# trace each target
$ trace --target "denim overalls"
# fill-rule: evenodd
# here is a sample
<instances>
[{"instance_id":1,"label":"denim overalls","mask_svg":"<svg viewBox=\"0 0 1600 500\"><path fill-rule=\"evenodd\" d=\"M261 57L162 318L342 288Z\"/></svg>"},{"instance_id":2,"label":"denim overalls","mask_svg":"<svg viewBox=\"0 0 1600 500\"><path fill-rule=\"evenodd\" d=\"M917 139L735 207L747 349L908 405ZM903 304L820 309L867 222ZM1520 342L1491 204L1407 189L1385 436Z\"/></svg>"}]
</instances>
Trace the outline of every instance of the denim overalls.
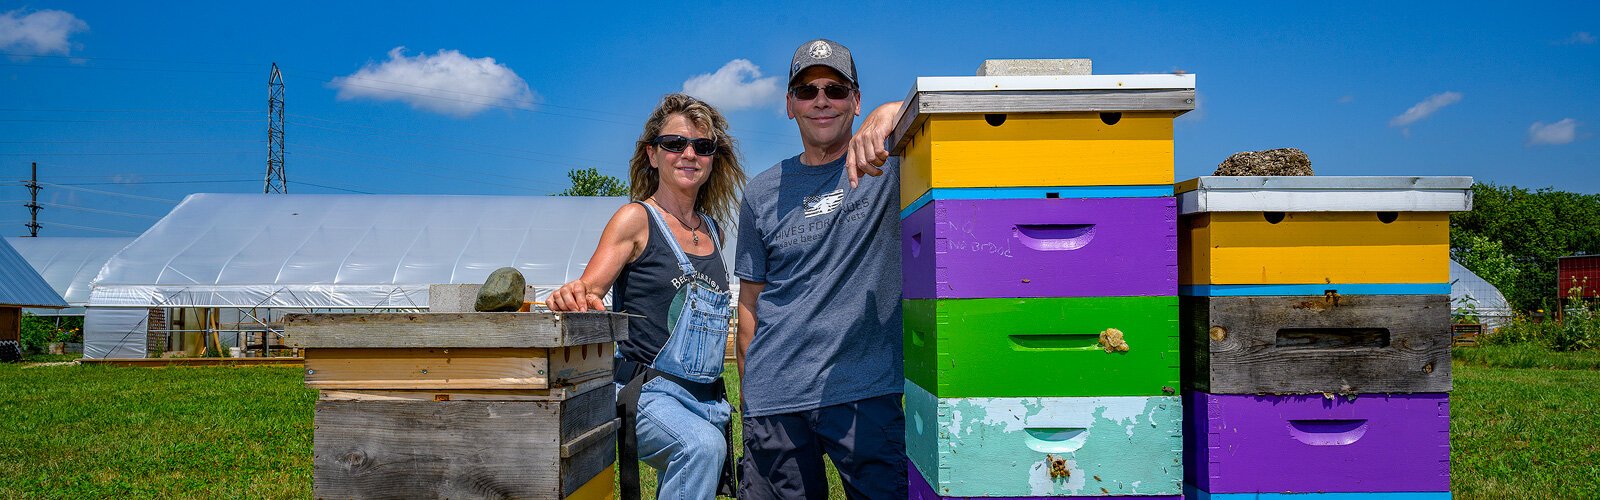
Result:
<instances>
[{"instance_id":1,"label":"denim overalls","mask_svg":"<svg viewBox=\"0 0 1600 500\"><path fill-rule=\"evenodd\" d=\"M658 492L661 498L712 498L723 485L726 495L733 495L733 471L730 428L731 412L721 380L732 309L730 292L716 290L695 268L678 243L660 213L647 203L642 203L661 232L683 272L683 282L667 314L670 336L648 370L619 389L618 406L623 426L618 435L623 498L637 498L637 458L658 469ZM722 247L714 221L701 214L715 249Z\"/></svg>"}]
</instances>

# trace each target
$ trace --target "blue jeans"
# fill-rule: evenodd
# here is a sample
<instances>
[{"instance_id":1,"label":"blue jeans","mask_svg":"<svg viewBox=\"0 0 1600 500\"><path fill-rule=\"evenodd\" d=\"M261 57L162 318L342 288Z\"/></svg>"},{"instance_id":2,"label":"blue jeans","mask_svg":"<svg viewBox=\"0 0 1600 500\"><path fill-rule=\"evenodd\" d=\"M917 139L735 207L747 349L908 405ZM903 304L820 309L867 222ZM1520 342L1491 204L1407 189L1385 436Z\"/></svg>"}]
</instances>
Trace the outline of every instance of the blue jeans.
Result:
<instances>
[{"instance_id":1,"label":"blue jeans","mask_svg":"<svg viewBox=\"0 0 1600 500\"><path fill-rule=\"evenodd\" d=\"M645 383L641 391L638 408L637 443L640 459L658 470L658 494L660 499L714 499L727 450L723 432L731 423L731 406L724 400L699 401L683 388L665 378L654 378Z\"/></svg>"}]
</instances>

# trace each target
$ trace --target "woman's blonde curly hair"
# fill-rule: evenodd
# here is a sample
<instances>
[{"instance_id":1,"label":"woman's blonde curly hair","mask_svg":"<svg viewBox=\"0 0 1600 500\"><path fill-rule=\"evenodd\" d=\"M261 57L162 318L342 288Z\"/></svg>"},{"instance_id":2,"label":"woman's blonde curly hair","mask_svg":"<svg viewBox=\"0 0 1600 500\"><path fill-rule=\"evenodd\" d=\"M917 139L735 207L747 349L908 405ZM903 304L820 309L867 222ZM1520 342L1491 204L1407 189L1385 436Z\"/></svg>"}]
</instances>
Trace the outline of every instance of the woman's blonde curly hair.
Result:
<instances>
[{"instance_id":1,"label":"woman's blonde curly hair","mask_svg":"<svg viewBox=\"0 0 1600 500\"><path fill-rule=\"evenodd\" d=\"M647 150L654 138L658 136L670 116L676 114L685 116L695 127L708 132L717 144L709 179L699 190L694 209L715 219L720 227L727 228L737 215L738 193L746 182L746 175L741 167L735 147L735 141L727 132L729 126L727 120L709 104L685 94L676 93L665 96L646 122L629 165L630 185L630 199L643 200L651 196L659 187L659 172L651 166Z\"/></svg>"}]
</instances>

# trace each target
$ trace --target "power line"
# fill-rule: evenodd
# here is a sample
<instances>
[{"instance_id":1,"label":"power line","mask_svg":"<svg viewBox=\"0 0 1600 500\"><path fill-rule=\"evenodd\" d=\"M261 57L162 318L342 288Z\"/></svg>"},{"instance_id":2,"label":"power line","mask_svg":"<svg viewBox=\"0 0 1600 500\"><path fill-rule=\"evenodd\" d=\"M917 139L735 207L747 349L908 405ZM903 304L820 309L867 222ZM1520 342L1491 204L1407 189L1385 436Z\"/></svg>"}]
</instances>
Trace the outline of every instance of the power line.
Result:
<instances>
[{"instance_id":1,"label":"power line","mask_svg":"<svg viewBox=\"0 0 1600 500\"><path fill-rule=\"evenodd\" d=\"M179 181L122 181L79 183L62 183L56 185L63 186L81 186L104 185L137 185L160 184L199 184L222 183L255 182L257 180L251 179L228 179L226 180L201 180Z\"/></svg>"},{"instance_id":2,"label":"power line","mask_svg":"<svg viewBox=\"0 0 1600 500\"><path fill-rule=\"evenodd\" d=\"M31 54L13 53L0 53L0 56L61 59L95 61L115 61L149 63L176 64L220 65L229 66L256 66L258 63L225 62L217 61L181 61L133 58L89 57L65 55Z\"/></svg>"},{"instance_id":3,"label":"power line","mask_svg":"<svg viewBox=\"0 0 1600 500\"><path fill-rule=\"evenodd\" d=\"M156 68L152 67L118 67L75 65L50 65L28 64L10 64L0 63L0 67L16 67L46 69L88 69L122 71L149 72L188 73L217 74L250 74L250 72L244 71L211 70L193 69Z\"/></svg>"},{"instance_id":4,"label":"power line","mask_svg":"<svg viewBox=\"0 0 1600 500\"><path fill-rule=\"evenodd\" d=\"M123 193L86 188L77 186L63 185L45 182L40 182L41 185L57 187L62 189L85 192L124 197L149 201L161 202L175 204L180 201L174 200Z\"/></svg>"},{"instance_id":5,"label":"power line","mask_svg":"<svg viewBox=\"0 0 1600 500\"><path fill-rule=\"evenodd\" d=\"M297 180L295 183L316 187L360 194L373 194L375 193L350 189L324 185L312 183L301 180Z\"/></svg>"},{"instance_id":6,"label":"power line","mask_svg":"<svg viewBox=\"0 0 1600 500\"><path fill-rule=\"evenodd\" d=\"M214 151L210 152L194 151L164 151L162 152L123 152L63 153L0 153L0 156L24 156L28 157L37 156L161 156L184 155L221 155L252 154L251 152L239 151Z\"/></svg>"},{"instance_id":7,"label":"power line","mask_svg":"<svg viewBox=\"0 0 1600 500\"><path fill-rule=\"evenodd\" d=\"M148 215L97 209L93 208L46 202L40 202L41 205L78 211L106 215L113 215L142 218L155 220L161 217Z\"/></svg>"},{"instance_id":8,"label":"power line","mask_svg":"<svg viewBox=\"0 0 1600 500\"><path fill-rule=\"evenodd\" d=\"M566 156L500 147L498 148L531 154L543 155L568 160L565 162L549 159L531 158L475 149L441 145L436 141L430 146L446 149L538 162L561 166L572 166L572 162L585 162L597 164L606 163L600 160ZM376 137L392 141L406 143L407 139L386 136L381 134L319 126L312 124L301 123L296 126L301 127L338 132L345 132ZM499 147L488 145L470 143L466 141L458 141L465 143L487 147ZM396 132L420 137L428 137L422 135L403 132Z\"/></svg>"},{"instance_id":9,"label":"power line","mask_svg":"<svg viewBox=\"0 0 1600 500\"><path fill-rule=\"evenodd\" d=\"M435 174L431 172L407 169L407 172L418 175L453 181L471 183L502 188L518 189L543 194L550 192L549 189L535 189L502 182L493 182L478 180L478 177L505 177L488 174L478 173L468 176ZM351 162L346 158L340 158L305 152L295 154L299 157L319 158L339 162L345 165L380 168L389 173L393 173L395 160L386 158L377 158L388 161L382 165L376 165L367 163ZM432 168L455 170L435 165L407 161L417 165ZM373 156L341 151L332 151L334 152L359 156ZM528 182L537 182L520 179L509 179ZM307 144L305 147L315 147Z\"/></svg>"},{"instance_id":10,"label":"power line","mask_svg":"<svg viewBox=\"0 0 1600 500\"><path fill-rule=\"evenodd\" d=\"M53 109L23 108L0 108L0 111L19 112L64 113L198 113L221 114L253 114L260 112L257 110L212 110L190 109L69 109L65 108Z\"/></svg>"},{"instance_id":11,"label":"power line","mask_svg":"<svg viewBox=\"0 0 1600 500\"><path fill-rule=\"evenodd\" d=\"M49 226L56 227L62 227L66 228L100 232L133 235L137 235L141 233L122 230L117 230L84 226L80 226L76 225L57 222L52 222Z\"/></svg>"},{"instance_id":12,"label":"power line","mask_svg":"<svg viewBox=\"0 0 1600 500\"><path fill-rule=\"evenodd\" d=\"M204 120L196 119L148 119L126 120L96 120L74 119L21 119L8 118L0 120L0 122L22 122L45 123L229 123L258 122L258 120L244 119L208 119Z\"/></svg>"},{"instance_id":13,"label":"power line","mask_svg":"<svg viewBox=\"0 0 1600 500\"><path fill-rule=\"evenodd\" d=\"M308 144L303 145L304 147L330 152L370 158L408 164L436 169L447 170L482 177L489 177L515 181L531 183L548 182L540 179L524 178L459 168L427 163L381 155L348 151Z\"/></svg>"},{"instance_id":14,"label":"power line","mask_svg":"<svg viewBox=\"0 0 1600 500\"><path fill-rule=\"evenodd\" d=\"M228 143L251 143L258 144L263 143L266 141L252 140L237 140L173 141L165 140L143 141L93 141L63 140L61 141L0 141L0 144L205 144Z\"/></svg>"}]
</instances>

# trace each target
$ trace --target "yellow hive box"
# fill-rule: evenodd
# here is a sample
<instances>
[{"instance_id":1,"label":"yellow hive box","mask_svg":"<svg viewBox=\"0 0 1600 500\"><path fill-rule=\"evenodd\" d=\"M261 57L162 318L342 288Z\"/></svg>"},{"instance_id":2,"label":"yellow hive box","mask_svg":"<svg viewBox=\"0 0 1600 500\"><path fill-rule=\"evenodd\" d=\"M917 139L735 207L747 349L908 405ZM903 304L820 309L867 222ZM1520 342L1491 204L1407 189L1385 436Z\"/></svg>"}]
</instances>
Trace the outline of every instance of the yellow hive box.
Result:
<instances>
[{"instance_id":1,"label":"yellow hive box","mask_svg":"<svg viewBox=\"0 0 1600 500\"><path fill-rule=\"evenodd\" d=\"M907 207L934 188L980 188L1168 185L1173 181L1173 118L1193 108L1194 75L1078 75L1050 76L919 77L891 138L894 153L902 157L901 208Z\"/></svg>"},{"instance_id":2,"label":"yellow hive box","mask_svg":"<svg viewBox=\"0 0 1600 500\"><path fill-rule=\"evenodd\" d=\"M1179 285L1257 285L1440 284L1449 282L1449 212L1471 210L1470 177L1204 177L1179 183Z\"/></svg>"},{"instance_id":3,"label":"yellow hive box","mask_svg":"<svg viewBox=\"0 0 1600 500\"><path fill-rule=\"evenodd\" d=\"M1173 112L1130 112L1126 113L1051 113L939 115L928 119L914 135L902 158L901 207L906 207L931 188L1013 187L1028 186L1112 186L1172 184L1174 175Z\"/></svg>"}]
</instances>

